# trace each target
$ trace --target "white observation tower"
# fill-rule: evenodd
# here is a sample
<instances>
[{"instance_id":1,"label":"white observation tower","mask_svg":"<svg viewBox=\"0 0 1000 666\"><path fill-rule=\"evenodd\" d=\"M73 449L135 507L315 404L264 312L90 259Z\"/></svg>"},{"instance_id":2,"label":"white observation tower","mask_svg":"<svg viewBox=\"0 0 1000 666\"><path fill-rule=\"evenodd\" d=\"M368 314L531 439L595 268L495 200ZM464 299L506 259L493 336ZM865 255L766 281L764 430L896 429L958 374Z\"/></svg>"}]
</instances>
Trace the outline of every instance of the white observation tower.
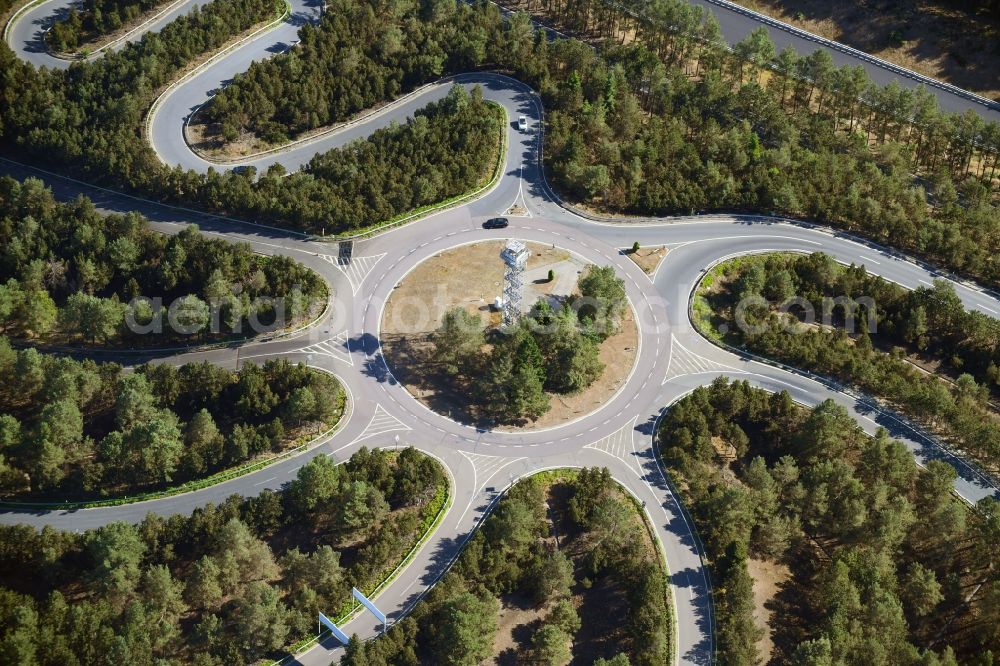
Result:
<instances>
[{"instance_id":1,"label":"white observation tower","mask_svg":"<svg viewBox=\"0 0 1000 666\"><path fill-rule=\"evenodd\" d=\"M503 323L504 327L516 324L521 315L523 276L530 253L524 243L518 240L509 240L500 255L506 266L505 279L502 307Z\"/></svg>"}]
</instances>

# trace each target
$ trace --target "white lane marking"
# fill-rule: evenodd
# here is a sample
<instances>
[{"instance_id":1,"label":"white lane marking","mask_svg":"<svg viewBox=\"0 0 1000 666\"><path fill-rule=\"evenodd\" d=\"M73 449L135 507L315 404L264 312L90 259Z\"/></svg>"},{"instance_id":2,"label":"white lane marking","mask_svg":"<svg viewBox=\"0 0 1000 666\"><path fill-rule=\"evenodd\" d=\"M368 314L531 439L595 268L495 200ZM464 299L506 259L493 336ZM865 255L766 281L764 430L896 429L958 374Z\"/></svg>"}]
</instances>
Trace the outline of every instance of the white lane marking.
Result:
<instances>
[{"instance_id":1,"label":"white lane marking","mask_svg":"<svg viewBox=\"0 0 1000 666\"><path fill-rule=\"evenodd\" d=\"M376 409L369 423L361 434L350 443L353 444L365 439L389 432L398 431L409 431L413 429L402 422L383 408L380 404L376 404Z\"/></svg>"},{"instance_id":2,"label":"white lane marking","mask_svg":"<svg viewBox=\"0 0 1000 666\"><path fill-rule=\"evenodd\" d=\"M697 243L718 241L725 240L744 240L750 238L754 239L763 238L774 238L805 243L822 247L823 243L798 237L770 234L741 234L743 235L731 236L709 237L687 241L672 243L666 243L665 246L675 249L679 249L688 245Z\"/></svg>"},{"instance_id":3,"label":"white lane marking","mask_svg":"<svg viewBox=\"0 0 1000 666\"><path fill-rule=\"evenodd\" d=\"M621 459L627 462L626 455L629 447L634 448L634 427L639 415L637 415L627 422L623 427L599 440L589 444L584 447L600 451ZM591 431L596 430L596 427L591 429Z\"/></svg>"},{"instance_id":4,"label":"white lane marking","mask_svg":"<svg viewBox=\"0 0 1000 666\"><path fill-rule=\"evenodd\" d=\"M335 360L341 361L353 366L354 362L351 352L350 343L350 339L346 330L344 330L328 340L316 343L303 348L298 351L311 355L327 356Z\"/></svg>"},{"instance_id":5,"label":"white lane marking","mask_svg":"<svg viewBox=\"0 0 1000 666\"><path fill-rule=\"evenodd\" d=\"M383 253L374 256L354 257L344 260L337 256L322 254L317 255L322 259L335 267L344 273L351 285L353 294L356 296L362 284L374 267L387 253Z\"/></svg>"},{"instance_id":6,"label":"white lane marking","mask_svg":"<svg viewBox=\"0 0 1000 666\"><path fill-rule=\"evenodd\" d=\"M670 340L670 348L665 383L678 376L692 374L698 374L711 371L730 370L735 372L736 368L704 357L687 349L671 333Z\"/></svg>"}]
</instances>

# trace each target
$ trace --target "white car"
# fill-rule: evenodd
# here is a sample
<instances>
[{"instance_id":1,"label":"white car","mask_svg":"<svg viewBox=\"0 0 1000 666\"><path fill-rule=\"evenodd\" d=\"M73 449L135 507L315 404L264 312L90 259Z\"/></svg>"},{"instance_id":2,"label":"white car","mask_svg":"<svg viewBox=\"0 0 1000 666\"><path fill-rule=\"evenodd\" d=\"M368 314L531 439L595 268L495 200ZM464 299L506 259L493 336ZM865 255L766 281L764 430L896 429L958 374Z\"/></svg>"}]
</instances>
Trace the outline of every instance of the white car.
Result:
<instances>
[{"instance_id":1,"label":"white car","mask_svg":"<svg viewBox=\"0 0 1000 666\"><path fill-rule=\"evenodd\" d=\"M528 126L526 116L520 116L518 120L518 127L520 131L526 131Z\"/></svg>"}]
</instances>

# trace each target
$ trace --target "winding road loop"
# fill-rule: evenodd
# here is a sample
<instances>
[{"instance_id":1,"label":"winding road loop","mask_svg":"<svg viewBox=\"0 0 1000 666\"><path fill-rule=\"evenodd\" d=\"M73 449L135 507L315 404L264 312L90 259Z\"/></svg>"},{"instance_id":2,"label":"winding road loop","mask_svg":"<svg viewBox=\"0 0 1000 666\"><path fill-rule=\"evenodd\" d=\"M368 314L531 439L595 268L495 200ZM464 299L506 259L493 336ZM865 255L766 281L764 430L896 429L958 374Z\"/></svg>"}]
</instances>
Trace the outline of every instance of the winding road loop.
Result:
<instances>
[{"instance_id":1,"label":"winding road loop","mask_svg":"<svg viewBox=\"0 0 1000 666\"><path fill-rule=\"evenodd\" d=\"M335 372L350 392L353 408L344 427L318 447L254 473L200 491L131 505L66 512L6 512L1 521L81 531L118 520L139 521L149 512L163 515L182 514L235 493L252 496L266 489L280 489L312 456L326 455L342 461L361 447L412 445L439 458L455 480L453 507L413 561L378 595L379 606L397 621L443 573L501 492L517 479L541 469L570 466L604 466L645 506L669 565L676 620L675 662L709 664L713 655L713 623L709 584L697 538L654 455L653 433L663 408L720 375L741 379L771 391L787 390L795 400L809 407L829 398L846 408L869 434L882 425L909 447L920 463L942 458L959 469L955 492L971 503L999 491L967 465L888 415L871 410L864 402L807 377L737 356L710 343L694 329L687 314L691 293L708 267L728 256L765 251L827 252L840 262L865 264L869 271L911 289L928 284L938 275L889 251L810 225L723 216L679 218L644 224L604 224L585 219L565 209L547 184L540 163L542 105L536 94L518 81L492 73L462 75L427 87L348 127L246 162L262 170L274 162L296 170L315 154L360 138L444 96L453 83L482 87L485 98L504 105L509 118L528 117L528 133L508 126L509 148L499 183L476 200L356 243L351 266L338 266L335 246L305 239L298 235L145 201L0 159L3 171L15 177L42 176L61 200L85 194L103 211L142 211L156 230L171 234L194 222L205 232L250 243L257 252L290 256L313 269L330 283L335 300L325 319L291 337L242 345L238 357L251 362L280 357ZM553 244L596 264L615 266L635 311L641 337L635 367L614 396L592 412L553 429L514 433L484 431L457 423L426 409L395 381L380 355L379 330L383 306L398 280L421 261L462 243L511 237ZM205 172L210 164L193 153L182 138L185 120L223 84L255 61L292 46L301 23L318 19L318 0L293 0L290 19L206 65L167 91L149 122L149 139L164 162ZM69 63L46 54L40 33L70 0L51 0L22 13L9 31L8 40L21 57L38 65L64 67ZM643 272L620 250L635 243L669 246L670 252L652 277ZM984 290L956 281L955 287L965 306L997 317L1000 303ZM236 349L190 352L162 360L176 364L204 360L233 368L237 362ZM528 211L502 232L483 231L481 221L508 209L515 200ZM339 656L340 646L332 639L297 656L297 664L326 664ZM365 613L350 621L345 631L367 637L377 635L377 623ZM188 0L147 26L156 30L196 3Z\"/></svg>"}]
</instances>

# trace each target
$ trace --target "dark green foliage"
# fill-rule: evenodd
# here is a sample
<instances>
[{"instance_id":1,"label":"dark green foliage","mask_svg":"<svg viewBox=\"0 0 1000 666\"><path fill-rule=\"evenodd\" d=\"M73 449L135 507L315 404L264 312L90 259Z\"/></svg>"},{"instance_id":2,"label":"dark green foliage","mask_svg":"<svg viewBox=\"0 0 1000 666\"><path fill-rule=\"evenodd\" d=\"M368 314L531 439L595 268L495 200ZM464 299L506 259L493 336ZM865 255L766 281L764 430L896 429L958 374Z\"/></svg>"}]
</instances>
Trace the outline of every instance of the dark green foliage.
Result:
<instances>
[{"instance_id":1,"label":"dark green foliage","mask_svg":"<svg viewBox=\"0 0 1000 666\"><path fill-rule=\"evenodd\" d=\"M546 372L537 342L526 326L519 326L515 331L498 334L491 353L479 362L483 364L483 373L475 385L477 395L482 404L484 413L489 417L501 421L516 421L524 419L537 419L549 410L549 399L543 389Z\"/></svg>"},{"instance_id":2,"label":"dark green foliage","mask_svg":"<svg viewBox=\"0 0 1000 666\"><path fill-rule=\"evenodd\" d=\"M497 630L497 616L499 605L496 599L487 595L477 597L468 592L462 592L448 599L436 610L434 619L428 629L430 650L435 662L449 666L476 666L492 654L493 641Z\"/></svg>"},{"instance_id":3,"label":"dark green foliage","mask_svg":"<svg viewBox=\"0 0 1000 666\"><path fill-rule=\"evenodd\" d=\"M787 394L772 394L722 378L673 404L662 420L658 436L661 455L683 490L710 559L716 606L720 663L755 664L758 633L753 620L753 582L746 567L747 557L776 560L788 564L793 574L771 606L775 652L772 658L810 664L837 663L915 664L920 663L953 663L952 649L962 662L1000 645L995 611L987 595L962 593L965 583L997 589L997 574L990 568L993 556L972 555L983 547L996 549L997 501L986 498L973 511L950 496L955 470L943 462L931 462L925 471L919 471L910 452L883 432L868 438L843 409L827 401L809 412L794 406ZM724 469L719 445L732 445L738 452L736 460Z\"/></svg>"},{"instance_id":4,"label":"dark green foliage","mask_svg":"<svg viewBox=\"0 0 1000 666\"><path fill-rule=\"evenodd\" d=\"M613 266L591 267L579 280L581 295L580 302L575 304L580 320L592 331L598 339L603 340L617 332L623 311L627 306L627 300L622 279L616 276Z\"/></svg>"},{"instance_id":5,"label":"dark green foliage","mask_svg":"<svg viewBox=\"0 0 1000 666\"><path fill-rule=\"evenodd\" d=\"M23 184L6 176L0 179L0 238L7 239L0 246L0 330L19 336L50 334L89 343L163 346L168 343L200 341L238 332L251 335L250 317L266 326L275 320L278 306L286 326L302 319L325 301L326 289L318 275L285 256L265 257L255 254L249 245L208 238L190 226L172 237L153 232L139 214L101 216L89 200L81 197L71 203L58 204L40 181L28 178ZM168 321L167 310L180 297L211 305L218 323L215 335L207 328L196 335L179 333ZM127 315L142 327L134 330L125 325Z\"/></svg>"},{"instance_id":6,"label":"dark green foliage","mask_svg":"<svg viewBox=\"0 0 1000 666\"><path fill-rule=\"evenodd\" d=\"M406 20L415 7L397 4L382 12L345 3L317 28L303 31L303 49L256 65L222 94L208 113L231 132L243 127L280 137L340 119L436 75L496 62L541 89L547 109L547 157L557 183L578 197L599 199L610 209L657 214L707 209L754 209L817 218L908 249L996 284L996 211L989 191L1000 161L1000 126L984 123L973 111L960 116L940 113L932 94L891 85L884 89L872 85L861 68L836 68L825 51L802 57L788 51L778 55L764 33L756 31L730 53L722 47L717 24L700 9L675 0L639 10L662 18L636 22L624 13L628 6L549 5L565 27L611 37L634 26L639 43L591 52L572 40L549 43L535 37L524 17L516 16L504 28L492 7L425 7L416 21ZM917 170L932 176L933 207L909 175ZM757 68L774 62L776 70L766 88L760 86ZM875 154L868 149L868 139L880 146ZM860 97L875 101L862 108Z\"/></svg>"},{"instance_id":7,"label":"dark green foliage","mask_svg":"<svg viewBox=\"0 0 1000 666\"><path fill-rule=\"evenodd\" d=\"M448 2L434 6L415 1L360 3L353 0L335 0L329 3L319 26L306 25L300 32L300 44L286 55L255 63L216 97L204 111L205 121L219 124L223 135L232 138L246 130L278 143L303 132L341 121L386 100L391 100L447 73L462 73L483 64L486 51L497 47L487 43L500 24L497 9L472 8Z\"/></svg>"},{"instance_id":8,"label":"dark green foliage","mask_svg":"<svg viewBox=\"0 0 1000 666\"><path fill-rule=\"evenodd\" d=\"M143 14L165 3L167 0L88 0L78 12L77 7L71 7L66 17L55 22L45 35L45 39L50 48L58 52L73 52L82 44L117 30L138 18Z\"/></svg>"},{"instance_id":9,"label":"dark green foliage","mask_svg":"<svg viewBox=\"0 0 1000 666\"><path fill-rule=\"evenodd\" d=\"M563 663L570 642L580 629L580 618L567 595L575 584L574 562L552 544L542 540L549 532L544 481L536 477L515 483L467 545L450 573L424 597L411 613L377 641L352 644L341 662L342 666L436 663L476 663L492 654L492 636L496 629L496 598L508 594L532 597L538 602L555 601L524 657L536 663ZM626 591L629 632L617 649L624 652L609 662L616 665L630 663L652 666L666 664L670 622L663 571L642 548L644 526L637 518L636 509L611 479L607 469L583 469L578 477L556 482L568 491L573 505L580 507L616 503L626 514L620 530L628 547L609 548L603 563L589 572L596 577L609 576ZM568 520L586 542L600 538L598 521L581 519L574 510Z\"/></svg>"},{"instance_id":10,"label":"dark green foliage","mask_svg":"<svg viewBox=\"0 0 1000 666\"><path fill-rule=\"evenodd\" d=\"M565 27L608 39L596 52L576 40L546 41L521 14L504 21L494 5L444 2L362 4L344 0L332 4L319 27L304 27L299 48L252 66L206 111L230 135L244 127L275 140L337 120L443 74L490 66L510 71L540 91L546 106L546 159L555 183L568 194L617 211L658 214L714 209L774 212L816 219L907 250L993 285L1000 284L1000 247L993 181L1000 165L1000 125L984 123L972 110L957 116L940 112L933 94L892 84L883 89L871 84L861 67L837 68L824 50L802 57L788 50L776 55L765 35L754 33L730 52L722 43L717 23L700 8L669 0L653 8L566 2L548 7ZM267 0L220 0L109 57L62 72L38 73L0 45L0 68L9 73L0 92L1 136L25 153L78 174L178 201L312 231L352 230L404 211L377 195L372 209L343 198L322 179L305 175L282 179L280 168L255 184L249 174L201 175L164 168L141 138L140 122L154 92L190 60L273 11ZM443 191L434 178L406 176L411 190L393 193L398 206L413 205ZM449 156L463 165L484 163L464 156L453 144ZM631 30L639 39L624 47L614 38ZM622 11L655 12L656 19L638 20ZM359 157L390 152L366 147L351 153ZM760 83L762 67L774 66L765 88ZM372 170L364 176L376 183L382 175ZM366 187L360 178L346 189Z\"/></svg>"},{"instance_id":11,"label":"dark green foliage","mask_svg":"<svg viewBox=\"0 0 1000 666\"><path fill-rule=\"evenodd\" d=\"M550 624L544 624L535 633L532 638L532 648L534 662L547 666L561 666L569 662L572 656L570 649L570 636L558 626Z\"/></svg>"},{"instance_id":12,"label":"dark green foliage","mask_svg":"<svg viewBox=\"0 0 1000 666\"><path fill-rule=\"evenodd\" d=\"M234 496L222 504L197 508L190 516L175 515L167 519L151 515L138 525L116 523L80 534L19 526L0 526L0 638L8 663L41 665L127 663L192 663L206 665L254 664L280 657L279 650L315 633L317 611L336 617L350 602L351 586L368 590L406 554L420 534L420 520L408 525L390 518L370 527L369 536L346 527L330 516L302 516L286 494L267 491L252 500ZM391 483L401 481L396 463L403 455L432 474L411 478L411 486L421 498L431 497L444 472L433 460L410 449L372 461L367 451L367 470L378 470ZM348 466L340 466L340 484L318 496L319 503L334 504L347 486L365 481ZM298 484L311 466L330 460L322 454L301 469ZM413 511L420 513L428 504L425 498ZM384 547L372 548L380 539Z\"/></svg>"},{"instance_id":13,"label":"dark green foliage","mask_svg":"<svg viewBox=\"0 0 1000 666\"><path fill-rule=\"evenodd\" d=\"M835 68L824 51L801 59L789 52L775 58L779 73L762 89L744 62L769 58L767 44L748 42L729 56L713 38L702 42L649 25L647 46L608 47L600 56L575 52L569 79L552 75L543 87L548 121L546 155L556 183L572 195L615 211L655 214L733 209L814 218L909 251L996 285L1000 277L997 261L997 216L993 180L1000 162L1000 126L985 123L972 111L956 117L941 113L932 94L891 85L884 89L871 85L861 68ZM556 43L547 49L551 73L555 62L569 46ZM686 12L681 2L667 2L675 16L667 24ZM915 183L912 173L930 175L929 182ZM863 107L858 96L878 102ZM879 146L873 153L868 139Z\"/></svg>"},{"instance_id":14,"label":"dark green foliage","mask_svg":"<svg viewBox=\"0 0 1000 666\"><path fill-rule=\"evenodd\" d=\"M12 69L0 94L1 136L41 160L114 185L138 190L164 199L315 232L339 232L373 225L420 207L467 192L488 177L495 159L500 128L499 113L476 96L457 92L427 109L406 125L389 127L356 144L316 157L306 171L287 177L279 166L255 181L256 172L201 175L163 166L143 138L141 123L155 91L174 76L178 68L204 52L217 47L221 39L241 31L270 15L274 0L220 0L171 23L165 29L100 60L76 65L67 72L38 72L16 59L6 46L0 46L0 67ZM349 105L355 110L394 95L398 87L385 88L361 71L362 86L372 84L376 94L356 96ZM366 6L356 6L375 30L389 25ZM48 118L38 115L36 103L55 110ZM364 34L358 24L349 26L352 39ZM327 19L340 14L332 9L324 13ZM415 6L405 12L413 23ZM465 8L462 12L473 17L479 13ZM438 69L429 60L421 68ZM75 122L69 126L63 116L71 116ZM29 91L18 86L39 86ZM460 31L463 40L471 33Z\"/></svg>"},{"instance_id":15,"label":"dark green foliage","mask_svg":"<svg viewBox=\"0 0 1000 666\"><path fill-rule=\"evenodd\" d=\"M67 70L41 71L18 60L6 44L0 47L0 69L6 73L0 93L0 115L3 119L2 137L41 160L88 177L152 192L169 199L166 177L170 170L164 167L142 137L141 125L155 94L175 77L180 69L200 54L216 49L233 36L266 19L276 16L275 0L222 0L207 4L176 19L162 29L92 62L75 64ZM176 173L181 183L188 176Z\"/></svg>"},{"instance_id":16,"label":"dark green foliage","mask_svg":"<svg viewBox=\"0 0 1000 666\"><path fill-rule=\"evenodd\" d=\"M286 178L264 178L257 184L252 203L243 203L242 208L256 207L254 212L275 220L296 220L305 228L314 230L322 226L338 231L368 227L416 209L466 193L488 178L496 159L501 128L501 116L497 108L484 102L478 88L469 93L455 85L445 99L421 109L406 124L379 130L365 139L314 157L301 174L294 174Z\"/></svg>"},{"instance_id":17,"label":"dark green foliage","mask_svg":"<svg viewBox=\"0 0 1000 666\"><path fill-rule=\"evenodd\" d=\"M765 309L748 315L748 322L757 328L746 333L730 322L731 340L763 355L852 384L899 407L903 411L933 428L942 428L961 444L961 448L993 471L1000 469L1000 429L987 402L1000 393L1000 320L975 311L966 311L951 285L944 281L910 291L866 272L863 266L841 267L825 254L806 256L777 255L746 260L730 276L729 289L714 297L709 303L721 316L729 316L749 277L766 285L786 281L796 293L812 302L818 322L836 326L836 330L790 330L786 320ZM936 376L925 374L901 357L906 350L938 365L955 378L950 386ZM853 309L833 300L847 296L860 304ZM770 299L780 296L764 287L764 295ZM848 323L855 333L853 337L844 332ZM866 305L862 297L870 297L872 305Z\"/></svg>"},{"instance_id":18,"label":"dark green foliage","mask_svg":"<svg viewBox=\"0 0 1000 666\"><path fill-rule=\"evenodd\" d=\"M591 267L579 282L583 297L570 299L556 310L544 299L540 300L528 315L512 330L492 331L488 339L494 347L487 353L482 350L486 341L480 322L462 308L455 308L444 315L441 326L433 335L434 348L433 357L451 381L464 382L479 417L495 422L514 423L537 419L549 410L549 398L545 391L566 394L576 393L589 387L603 373L604 365L599 358L599 344L618 329L622 310L628 306L621 279L616 277L612 268Z\"/></svg>"},{"instance_id":19,"label":"dark green foliage","mask_svg":"<svg viewBox=\"0 0 1000 666\"><path fill-rule=\"evenodd\" d=\"M180 366L144 365L125 375L119 366L44 355L32 349L13 352L5 338L0 337L0 374L8 378L0 392L0 440L3 445L0 476L4 496L60 499L116 496L169 486L202 477L287 447L290 438L314 432L318 424L331 424L341 415L343 392L333 377L283 360L269 361L262 366L247 364L237 373L204 363ZM292 422L281 405L303 389L314 396L307 411L296 413ZM408 469L404 479L417 473Z\"/></svg>"}]
</instances>

